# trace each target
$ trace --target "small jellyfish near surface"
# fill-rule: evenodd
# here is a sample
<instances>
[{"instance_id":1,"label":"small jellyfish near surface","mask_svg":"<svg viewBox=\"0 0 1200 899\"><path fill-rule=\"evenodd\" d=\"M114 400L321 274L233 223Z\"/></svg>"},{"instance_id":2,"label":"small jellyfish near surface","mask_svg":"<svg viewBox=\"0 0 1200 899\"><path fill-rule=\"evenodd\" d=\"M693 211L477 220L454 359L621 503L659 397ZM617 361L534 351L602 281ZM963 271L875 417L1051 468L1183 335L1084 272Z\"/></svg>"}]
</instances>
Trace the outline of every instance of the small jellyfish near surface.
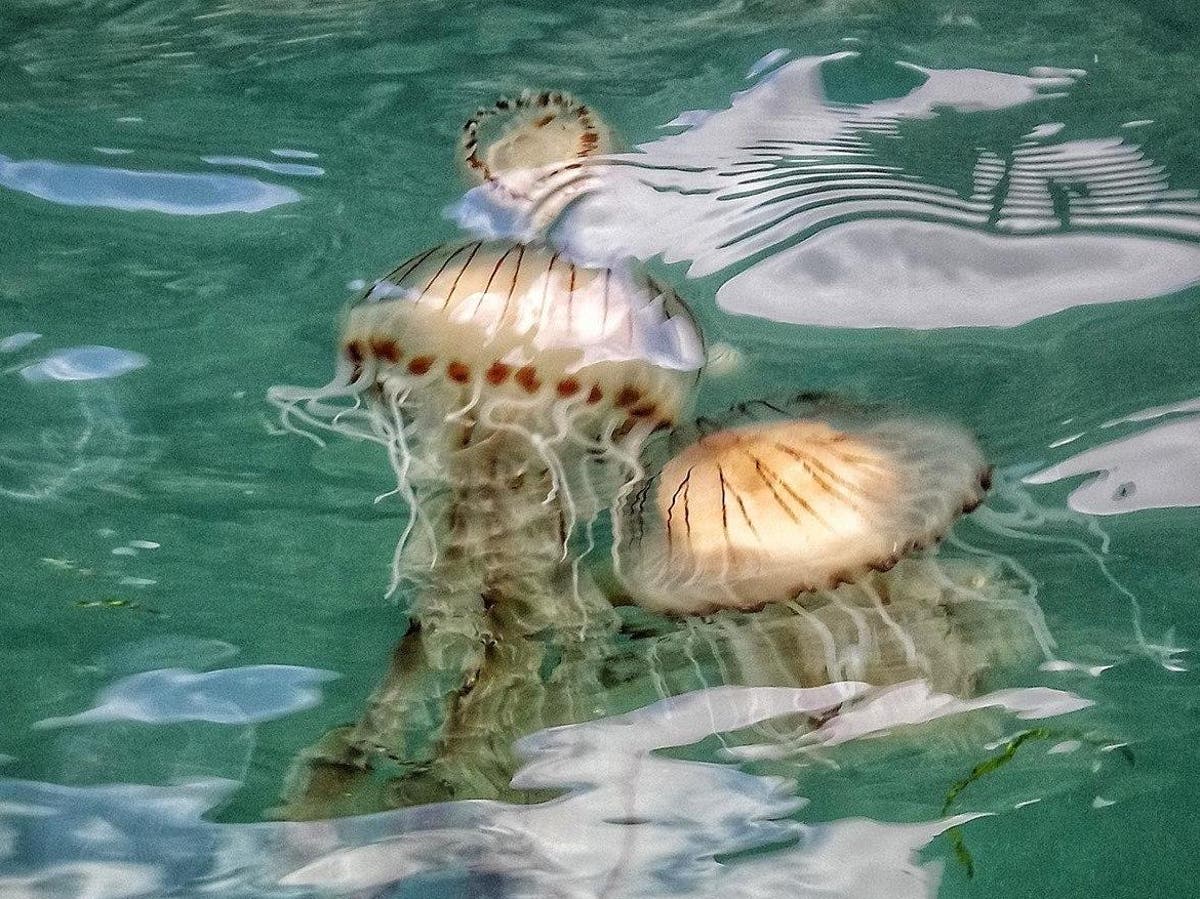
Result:
<instances>
[{"instance_id":1,"label":"small jellyfish near surface","mask_svg":"<svg viewBox=\"0 0 1200 899\"><path fill-rule=\"evenodd\" d=\"M498 181L515 172L522 171L545 173L548 167L557 171L593 156L610 152L614 142L608 126L596 113L579 100L561 91L524 92L515 98L500 98L492 107L481 107L464 125L460 145L462 163L466 176L475 183Z\"/></svg>"},{"instance_id":2,"label":"small jellyfish near surface","mask_svg":"<svg viewBox=\"0 0 1200 899\"><path fill-rule=\"evenodd\" d=\"M502 97L490 106L480 107L463 125L459 145L459 166L471 189L452 213L461 223L484 236L542 237L571 202L597 185L598 162L615 149L616 139L602 117L583 102L561 91L526 91L514 98Z\"/></svg>"}]
</instances>

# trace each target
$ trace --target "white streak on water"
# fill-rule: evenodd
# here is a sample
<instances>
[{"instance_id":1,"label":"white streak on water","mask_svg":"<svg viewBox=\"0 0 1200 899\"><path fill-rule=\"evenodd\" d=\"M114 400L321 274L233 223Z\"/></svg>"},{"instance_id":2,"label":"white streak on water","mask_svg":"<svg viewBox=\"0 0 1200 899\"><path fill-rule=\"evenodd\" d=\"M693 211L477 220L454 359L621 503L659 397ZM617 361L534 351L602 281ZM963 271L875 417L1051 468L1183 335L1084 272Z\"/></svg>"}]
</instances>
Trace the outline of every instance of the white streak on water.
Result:
<instances>
[{"instance_id":1,"label":"white streak on water","mask_svg":"<svg viewBox=\"0 0 1200 899\"><path fill-rule=\"evenodd\" d=\"M204 162L216 166L244 167L264 170L277 174L310 177L322 176L326 170L318 166L296 163L283 163L271 162L247 157L225 156L208 156L202 158Z\"/></svg>"},{"instance_id":2,"label":"white streak on water","mask_svg":"<svg viewBox=\"0 0 1200 899\"><path fill-rule=\"evenodd\" d=\"M1188 416L1097 446L1022 478L1025 483L1039 485L1095 473L1068 495L1068 504L1073 509L1087 514L1112 515L1154 508L1200 506L1200 416ZM1200 399L1147 410L1107 424L1148 420L1179 411L1194 411L1200 407Z\"/></svg>"},{"instance_id":3,"label":"white streak on water","mask_svg":"<svg viewBox=\"0 0 1200 899\"><path fill-rule=\"evenodd\" d=\"M1042 687L1000 690L968 700L932 691L927 682L914 681L876 690L863 699L843 709L814 731L802 735L790 746L757 745L729 750L735 757L756 759L786 757L800 749L836 746L849 741L886 733L898 727L919 725L941 718L987 708L1003 709L1024 720L1051 717L1071 713L1092 706L1094 702L1066 691Z\"/></svg>"},{"instance_id":4,"label":"white streak on water","mask_svg":"<svg viewBox=\"0 0 1200 899\"><path fill-rule=\"evenodd\" d=\"M22 349L40 338L42 335L35 332L18 332L0 340L0 352L9 353Z\"/></svg>"},{"instance_id":5,"label":"white streak on water","mask_svg":"<svg viewBox=\"0 0 1200 899\"><path fill-rule=\"evenodd\" d=\"M241 725L271 720L317 705L322 697L316 685L337 677L331 672L298 666L276 665L255 665L200 673L183 669L161 669L130 675L103 689L93 707L74 715L41 720L32 726L38 729L117 721L129 721L157 724L197 721L224 724Z\"/></svg>"},{"instance_id":6,"label":"white streak on water","mask_svg":"<svg viewBox=\"0 0 1200 899\"><path fill-rule=\"evenodd\" d=\"M234 212L257 212L298 200L302 197L293 189L242 176L164 172L143 172L98 166L70 164L44 160L19 161L0 155L0 186L62 205L105 208L136 212L151 211L174 215L207 215Z\"/></svg>"},{"instance_id":7,"label":"white streak on water","mask_svg":"<svg viewBox=\"0 0 1200 899\"><path fill-rule=\"evenodd\" d=\"M56 350L38 362L20 368L21 376L31 383L41 383L55 381L88 381L112 378L145 367L149 361L145 355L136 352L103 346L82 346Z\"/></svg>"},{"instance_id":8,"label":"white streak on water","mask_svg":"<svg viewBox=\"0 0 1200 899\"><path fill-rule=\"evenodd\" d=\"M1109 428L1119 424L1146 421L1176 413L1200 412L1200 398L1157 406L1136 412L1126 416L1105 422L1100 427Z\"/></svg>"},{"instance_id":9,"label":"white streak on water","mask_svg":"<svg viewBox=\"0 0 1200 899\"><path fill-rule=\"evenodd\" d=\"M784 59L789 55L790 51L784 48L781 48L770 51L754 63L747 73L746 79L754 79L768 70Z\"/></svg>"},{"instance_id":10,"label":"white streak on water","mask_svg":"<svg viewBox=\"0 0 1200 899\"><path fill-rule=\"evenodd\" d=\"M660 756L653 750L696 742L724 729L739 729L780 714L819 713L862 693L863 685L839 684L813 689L722 687L679 696L612 719L550 729L520 742L529 761L517 778L567 793L534 806L484 801L451 802L371 815L304 823L218 824L204 819L207 811L225 800L236 784L214 779L164 787L132 785L74 787L0 780L0 825L11 829L9 852L0 852L0 890L6 894L42 894L69 876L75 888L92 897L202 896L217 888L227 898L390 894L395 887L417 896L432 876L458 894L503 897L549 896L627 899L675 896L773 899L807 889L828 899L930 899L937 895L942 865L922 862L918 854L941 832L979 816L967 814L936 821L896 824L856 818L808 825L795 817L804 804L783 779L753 775L730 766Z\"/></svg>"}]
</instances>

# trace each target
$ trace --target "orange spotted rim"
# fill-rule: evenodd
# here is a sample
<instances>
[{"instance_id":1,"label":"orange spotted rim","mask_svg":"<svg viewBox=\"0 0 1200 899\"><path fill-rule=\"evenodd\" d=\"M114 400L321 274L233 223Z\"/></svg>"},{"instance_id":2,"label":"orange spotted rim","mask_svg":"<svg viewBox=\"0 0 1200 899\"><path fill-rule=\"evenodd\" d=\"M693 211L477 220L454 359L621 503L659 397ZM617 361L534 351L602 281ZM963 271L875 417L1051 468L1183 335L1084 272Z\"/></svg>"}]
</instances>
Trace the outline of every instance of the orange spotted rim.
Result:
<instances>
[{"instance_id":1,"label":"orange spotted rim","mask_svg":"<svg viewBox=\"0 0 1200 899\"><path fill-rule=\"evenodd\" d=\"M575 118L580 130L576 152L562 161L581 160L597 153L601 142L602 132L596 116L588 106L568 93L559 91L536 91L525 90L516 99L502 96L490 107L481 107L464 123L460 143L463 162L469 175L480 183L499 181L497 174L479 155L478 132L483 124L496 116L541 113L531 124L535 127L541 127L560 116Z\"/></svg>"}]
</instances>

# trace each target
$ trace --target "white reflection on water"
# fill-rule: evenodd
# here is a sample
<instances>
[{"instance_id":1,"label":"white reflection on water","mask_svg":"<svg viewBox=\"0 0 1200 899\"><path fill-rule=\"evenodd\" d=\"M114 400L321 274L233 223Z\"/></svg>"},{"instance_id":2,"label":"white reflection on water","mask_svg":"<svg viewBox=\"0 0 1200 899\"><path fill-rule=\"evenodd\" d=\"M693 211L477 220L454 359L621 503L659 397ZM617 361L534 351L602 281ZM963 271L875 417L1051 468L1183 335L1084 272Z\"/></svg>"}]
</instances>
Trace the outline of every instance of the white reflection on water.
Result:
<instances>
[{"instance_id":1,"label":"white reflection on water","mask_svg":"<svg viewBox=\"0 0 1200 899\"><path fill-rule=\"evenodd\" d=\"M325 174L325 170L318 166L299 163L287 163L271 162L248 157L228 156L203 156L203 161L211 165L220 166L255 168L277 174L307 177L317 177Z\"/></svg>"},{"instance_id":2,"label":"white reflection on water","mask_svg":"<svg viewBox=\"0 0 1200 899\"><path fill-rule=\"evenodd\" d=\"M1065 691L1043 687L1000 690L966 700L947 694L934 692L925 681L914 681L878 689L860 702L840 712L814 730L803 733L790 745L766 745L739 747L729 752L736 758L778 758L806 748L835 746L859 738L887 733L897 728L927 723L940 718L987 708L1001 708L1021 719L1037 719L1071 713L1094 705L1091 701Z\"/></svg>"},{"instance_id":3,"label":"white reflection on water","mask_svg":"<svg viewBox=\"0 0 1200 899\"><path fill-rule=\"evenodd\" d=\"M332 672L298 666L278 665L254 665L200 673L184 669L159 669L138 673L122 679L101 691L96 705L78 714L41 720L33 726L40 729L112 721L133 721L156 724L195 721L242 725L270 720L318 705L322 695L316 685L337 677Z\"/></svg>"},{"instance_id":4,"label":"white reflection on water","mask_svg":"<svg viewBox=\"0 0 1200 899\"><path fill-rule=\"evenodd\" d=\"M1028 484L1045 484L1088 474L1096 474L1070 493L1068 503L1071 508L1087 514L1112 515L1154 508L1200 506L1200 416L1191 415L1166 422L1087 450L1024 478ZM1135 413L1107 426L1153 419L1173 413L1200 410L1200 399Z\"/></svg>"},{"instance_id":5,"label":"white reflection on water","mask_svg":"<svg viewBox=\"0 0 1200 899\"><path fill-rule=\"evenodd\" d=\"M7 353L14 352L27 346L40 338L42 335L35 332L26 331L12 334L0 340L0 352Z\"/></svg>"},{"instance_id":6,"label":"white reflection on water","mask_svg":"<svg viewBox=\"0 0 1200 899\"><path fill-rule=\"evenodd\" d=\"M112 378L145 367L149 361L142 353L104 346L80 346L56 350L37 362L20 367L20 375L31 383L41 383L51 381L86 381Z\"/></svg>"},{"instance_id":7,"label":"white reflection on water","mask_svg":"<svg viewBox=\"0 0 1200 899\"><path fill-rule=\"evenodd\" d=\"M175 215L205 215L235 212L256 212L299 200L301 195L294 190L243 176L165 172L142 172L101 166L68 164L44 160L17 161L0 154L0 186L62 205L106 208L127 211L152 211Z\"/></svg>"},{"instance_id":8,"label":"white reflection on water","mask_svg":"<svg viewBox=\"0 0 1200 899\"><path fill-rule=\"evenodd\" d=\"M977 70L935 70L897 63L922 81L903 96L843 105L826 99L823 68L857 56L849 52L792 60L733 97L727 110L686 112L670 124L686 129L614 158L598 172L590 193L573 203L554 236L575 257L594 262L621 255L691 261L689 276L723 275L716 299L725 310L791 323L851 327L1011 326L1079 305L1145 298L1200 282L1200 204L1194 191L1172 190L1162 169L1124 138L1062 139L1067 91L1084 72L1042 68L1020 75ZM474 190L457 209L461 223L487 232L523 233L519 213Z\"/></svg>"},{"instance_id":9,"label":"white reflection on water","mask_svg":"<svg viewBox=\"0 0 1200 899\"><path fill-rule=\"evenodd\" d=\"M520 786L569 791L557 799L526 806L487 801L462 801L322 822L215 825L200 816L223 801L236 784L214 779L167 787L132 785L73 787L0 780L0 887L5 895L117 897L182 896L431 896L441 894L503 897L645 897L674 895L759 897L800 896L919 899L937 894L941 862L919 863L917 853L946 828L976 818L970 814L938 821L897 824L858 818L808 825L795 818L803 804L784 779L752 775L729 765L695 762L653 754L784 715L817 715L867 691L866 685L845 683L810 689L719 687L668 699L626 715L543 731L520 742L527 763L515 777ZM769 846L773 851L738 859L725 857Z\"/></svg>"}]
</instances>

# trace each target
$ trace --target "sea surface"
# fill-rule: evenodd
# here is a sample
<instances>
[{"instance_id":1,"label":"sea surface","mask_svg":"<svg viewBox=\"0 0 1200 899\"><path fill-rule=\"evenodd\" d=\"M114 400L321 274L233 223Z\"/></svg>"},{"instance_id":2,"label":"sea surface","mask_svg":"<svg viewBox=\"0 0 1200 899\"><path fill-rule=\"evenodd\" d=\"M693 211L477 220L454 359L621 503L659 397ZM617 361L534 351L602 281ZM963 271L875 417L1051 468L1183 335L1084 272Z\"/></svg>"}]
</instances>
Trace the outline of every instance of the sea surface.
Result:
<instances>
[{"instance_id":1,"label":"sea surface","mask_svg":"<svg viewBox=\"0 0 1200 899\"><path fill-rule=\"evenodd\" d=\"M1189 0L909 0L577 2L6 0L0 7L0 835L0 895L18 897L311 896L1186 897L1200 890L1200 624L1200 25ZM407 625L410 594L385 597L394 547L406 515L379 447L332 438L323 446L281 432L266 395L272 384L324 384L333 373L339 311L367 285L421 249L493 220L473 203L454 161L463 121L475 108L526 88L566 90L586 100L618 134L622 152L602 190L565 211L554 239L582 255L635 256L680 292L702 325L710 351L696 412L793 391L830 391L962 422L974 431L997 472L992 499L956 529L946 550L1006 560L1036 606L1042 655L995 676L970 702L933 694L919 682L896 688L798 739L787 724L858 694L850 683L804 690L705 681L666 699L652 688L565 727L524 737L526 803L468 799L300 824L273 820L293 758L331 728L356 718Z\"/></svg>"}]
</instances>

